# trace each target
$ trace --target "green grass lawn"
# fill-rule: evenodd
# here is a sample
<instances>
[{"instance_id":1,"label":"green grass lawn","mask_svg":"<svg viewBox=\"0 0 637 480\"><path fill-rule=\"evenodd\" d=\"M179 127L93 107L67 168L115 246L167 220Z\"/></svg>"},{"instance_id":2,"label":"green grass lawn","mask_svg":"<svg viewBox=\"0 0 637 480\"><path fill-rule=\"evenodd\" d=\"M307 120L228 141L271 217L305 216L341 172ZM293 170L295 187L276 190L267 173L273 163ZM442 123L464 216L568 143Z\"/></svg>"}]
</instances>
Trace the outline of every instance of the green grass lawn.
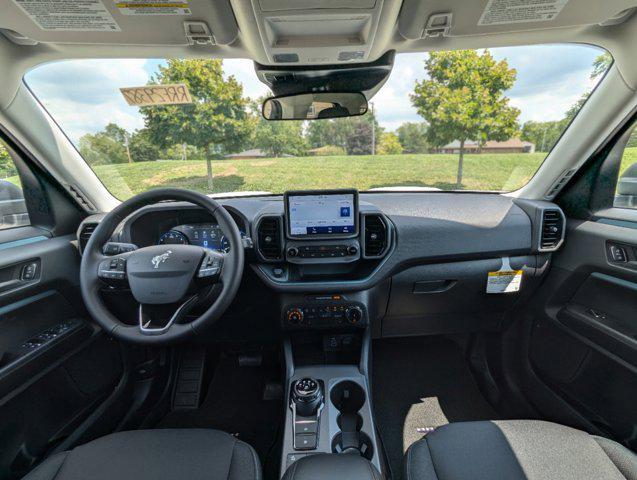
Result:
<instances>
[{"instance_id":1,"label":"green grass lawn","mask_svg":"<svg viewBox=\"0 0 637 480\"><path fill-rule=\"evenodd\" d=\"M378 187L397 186L416 186L431 187L447 190L456 188L457 155L425 154L415 155L300 157L245 160L221 160L213 162L214 192L243 191L267 191L278 193L291 189L342 188L355 188L362 190ZM206 162L201 160L177 161L161 161L93 166L94 170L110 191L118 198L125 199L137 193L153 188L173 186L208 192L206 173ZM463 190L514 190L525 184L537 170L544 158L544 153L530 154L486 154L465 156ZM622 163L622 171L637 161L637 148L626 149ZM17 176L8 179L18 183Z\"/></svg>"},{"instance_id":2,"label":"green grass lawn","mask_svg":"<svg viewBox=\"0 0 637 480\"><path fill-rule=\"evenodd\" d=\"M445 190L454 189L458 160L456 155L431 155L347 156L305 157L213 161L214 192L243 191L267 191L278 193L291 189L342 188L355 188L362 190L378 187L397 186L414 186L433 187ZM205 161L193 160L189 161L165 161L95 166L95 171L112 193L122 199L150 188L174 186L208 192ZM471 190L514 190L528 181L544 159L544 154L504 154L500 155L465 155L463 188Z\"/></svg>"}]
</instances>

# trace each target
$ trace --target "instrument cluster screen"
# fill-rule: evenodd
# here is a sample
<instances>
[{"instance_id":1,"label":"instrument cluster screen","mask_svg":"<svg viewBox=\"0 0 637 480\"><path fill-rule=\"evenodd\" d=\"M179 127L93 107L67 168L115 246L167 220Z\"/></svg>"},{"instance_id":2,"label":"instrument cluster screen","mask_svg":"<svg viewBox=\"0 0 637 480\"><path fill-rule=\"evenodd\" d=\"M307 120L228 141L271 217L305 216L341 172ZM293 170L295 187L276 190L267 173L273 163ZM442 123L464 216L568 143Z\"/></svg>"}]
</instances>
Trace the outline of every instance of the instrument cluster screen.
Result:
<instances>
[{"instance_id":1,"label":"instrument cluster screen","mask_svg":"<svg viewBox=\"0 0 637 480\"><path fill-rule=\"evenodd\" d=\"M345 191L343 192L306 192L291 192L286 195L286 207L288 219L289 235L293 237L324 236L328 237L341 236L351 236L357 234L357 195L355 191Z\"/></svg>"},{"instance_id":2,"label":"instrument cluster screen","mask_svg":"<svg viewBox=\"0 0 637 480\"><path fill-rule=\"evenodd\" d=\"M190 224L177 226L164 233L159 237L158 244L188 244L195 245L217 251L228 252L230 248L229 242L218 224L201 224Z\"/></svg>"}]
</instances>

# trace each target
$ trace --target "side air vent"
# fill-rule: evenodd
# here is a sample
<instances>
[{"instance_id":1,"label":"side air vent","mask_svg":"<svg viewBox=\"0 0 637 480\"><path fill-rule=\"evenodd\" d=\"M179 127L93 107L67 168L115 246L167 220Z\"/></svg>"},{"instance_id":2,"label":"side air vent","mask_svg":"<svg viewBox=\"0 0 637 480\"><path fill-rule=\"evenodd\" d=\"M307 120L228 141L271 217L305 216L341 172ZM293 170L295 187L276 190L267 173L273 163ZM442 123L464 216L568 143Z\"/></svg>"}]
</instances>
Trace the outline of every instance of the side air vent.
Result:
<instances>
[{"instance_id":1,"label":"side air vent","mask_svg":"<svg viewBox=\"0 0 637 480\"><path fill-rule=\"evenodd\" d=\"M376 258L382 256L385 252L388 246L389 233L387 224L381 215L373 214L364 215L364 256L367 258Z\"/></svg>"},{"instance_id":2,"label":"side air vent","mask_svg":"<svg viewBox=\"0 0 637 480\"><path fill-rule=\"evenodd\" d=\"M564 235L564 218L562 212L556 209L547 209L542 212L542 222L540 240L540 251L549 251L557 249L561 245Z\"/></svg>"},{"instance_id":3,"label":"side air vent","mask_svg":"<svg viewBox=\"0 0 637 480\"><path fill-rule=\"evenodd\" d=\"M97 224L92 223L88 223L82 225L79 232L78 237L79 248L81 253L83 252L91 236L97 227Z\"/></svg>"},{"instance_id":4,"label":"side air vent","mask_svg":"<svg viewBox=\"0 0 637 480\"><path fill-rule=\"evenodd\" d=\"M258 249L263 258L270 260L281 260L282 244L282 240L281 217L263 217L258 225L257 233Z\"/></svg>"}]
</instances>

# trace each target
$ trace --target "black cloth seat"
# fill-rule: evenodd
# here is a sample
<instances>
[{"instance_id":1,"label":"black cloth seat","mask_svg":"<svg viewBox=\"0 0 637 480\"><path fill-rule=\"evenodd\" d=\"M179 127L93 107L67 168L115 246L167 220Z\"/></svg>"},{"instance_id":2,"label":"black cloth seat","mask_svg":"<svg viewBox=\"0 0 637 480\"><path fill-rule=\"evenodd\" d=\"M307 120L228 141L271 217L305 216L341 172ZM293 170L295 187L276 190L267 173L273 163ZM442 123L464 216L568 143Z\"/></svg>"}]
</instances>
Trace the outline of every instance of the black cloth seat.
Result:
<instances>
[{"instance_id":1,"label":"black cloth seat","mask_svg":"<svg viewBox=\"0 0 637 480\"><path fill-rule=\"evenodd\" d=\"M117 433L103 437L69 451L52 456L28 474L23 480L214 480L261 480L261 469L258 457L252 447L230 435L220 431L200 429L167 429L163 430L143 430Z\"/></svg>"},{"instance_id":2,"label":"black cloth seat","mask_svg":"<svg viewBox=\"0 0 637 480\"><path fill-rule=\"evenodd\" d=\"M404 475L406 480L549 480L637 480L637 455L620 444L605 438L593 436L578 430L548 422L525 420L489 421L452 423L439 428L411 446L406 453Z\"/></svg>"}]
</instances>

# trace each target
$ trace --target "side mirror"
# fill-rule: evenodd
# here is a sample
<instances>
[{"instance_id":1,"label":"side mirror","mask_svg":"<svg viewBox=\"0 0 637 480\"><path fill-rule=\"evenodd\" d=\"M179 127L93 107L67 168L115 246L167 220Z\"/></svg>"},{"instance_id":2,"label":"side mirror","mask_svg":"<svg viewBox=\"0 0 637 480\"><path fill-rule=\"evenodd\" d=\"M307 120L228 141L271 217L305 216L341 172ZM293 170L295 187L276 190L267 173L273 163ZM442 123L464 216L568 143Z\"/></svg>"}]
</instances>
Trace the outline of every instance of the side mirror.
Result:
<instances>
[{"instance_id":1,"label":"side mirror","mask_svg":"<svg viewBox=\"0 0 637 480\"><path fill-rule=\"evenodd\" d=\"M625 170L619 179L618 182L617 194L627 196L637 196L637 164L633 164Z\"/></svg>"},{"instance_id":2,"label":"side mirror","mask_svg":"<svg viewBox=\"0 0 637 480\"><path fill-rule=\"evenodd\" d=\"M366 114L368 107L366 97L361 93L349 93L309 93L275 97L269 98L263 103L262 110L263 117L268 120L310 120L356 116Z\"/></svg>"}]
</instances>

